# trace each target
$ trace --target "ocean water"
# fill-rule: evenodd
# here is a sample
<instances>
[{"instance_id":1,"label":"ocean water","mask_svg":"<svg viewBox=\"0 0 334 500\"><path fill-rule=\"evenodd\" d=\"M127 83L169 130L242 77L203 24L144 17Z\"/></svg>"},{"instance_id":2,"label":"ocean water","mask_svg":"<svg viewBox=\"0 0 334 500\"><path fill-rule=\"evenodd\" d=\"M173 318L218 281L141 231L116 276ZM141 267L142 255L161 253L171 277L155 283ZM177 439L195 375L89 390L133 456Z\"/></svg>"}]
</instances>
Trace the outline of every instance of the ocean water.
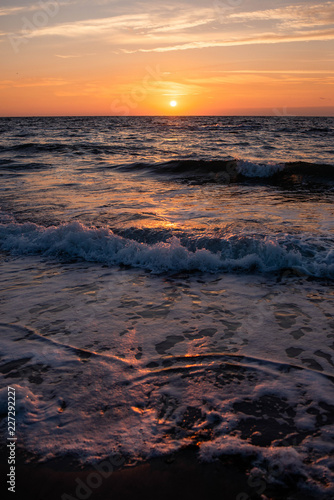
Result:
<instances>
[{"instance_id":1,"label":"ocean water","mask_svg":"<svg viewBox=\"0 0 334 500\"><path fill-rule=\"evenodd\" d=\"M18 444L40 461L69 454L88 464L119 453L127 464L174 451L191 444L197 445L199 460L210 461L227 455L247 457L251 462L250 478L261 477L266 485L298 483L300 490L317 498L332 498L334 493L334 223L334 118L271 117L73 117L65 118L0 118L0 230L1 302L0 321L1 427L6 430L7 385L16 387Z\"/></svg>"}]
</instances>

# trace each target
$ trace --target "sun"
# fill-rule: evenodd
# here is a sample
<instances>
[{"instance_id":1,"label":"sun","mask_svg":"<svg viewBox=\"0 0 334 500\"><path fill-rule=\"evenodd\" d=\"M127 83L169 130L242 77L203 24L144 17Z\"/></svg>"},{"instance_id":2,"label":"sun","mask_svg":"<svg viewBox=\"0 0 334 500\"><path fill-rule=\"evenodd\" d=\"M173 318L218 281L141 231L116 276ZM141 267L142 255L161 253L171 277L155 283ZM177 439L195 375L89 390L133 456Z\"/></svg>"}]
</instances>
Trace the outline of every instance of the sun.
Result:
<instances>
[{"instance_id":1,"label":"sun","mask_svg":"<svg viewBox=\"0 0 334 500\"><path fill-rule=\"evenodd\" d=\"M172 107L176 107L177 106L177 102L175 100L171 100L173 101L170 101L170 106Z\"/></svg>"}]
</instances>

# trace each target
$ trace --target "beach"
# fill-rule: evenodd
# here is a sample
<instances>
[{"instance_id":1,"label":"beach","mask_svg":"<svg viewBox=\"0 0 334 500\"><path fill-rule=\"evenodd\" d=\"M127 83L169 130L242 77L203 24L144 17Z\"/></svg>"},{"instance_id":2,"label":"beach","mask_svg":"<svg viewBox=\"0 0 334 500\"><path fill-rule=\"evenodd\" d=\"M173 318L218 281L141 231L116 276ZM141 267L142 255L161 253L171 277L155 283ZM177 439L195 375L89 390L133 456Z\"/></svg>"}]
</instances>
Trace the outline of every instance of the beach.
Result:
<instances>
[{"instance_id":1,"label":"beach","mask_svg":"<svg viewBox=\"0 0 334 500\"><path fill-rule=\"evenodd\" d=\"M74 118L0 118L0 167L1 177L0 252L1 280L0 346L2 457L6 457L8 386L15 394L16 481L18 490L34 492L34 498L132 498L137 492L148 497L170 498L176 491L186 498L212 498L219 490L225 499L330 499L334 495L334 404L334 338L333 301L334 256L333 219L334 170L332 148L333 118L255 117L100 117Z\"/></svg>"}]
</instances>

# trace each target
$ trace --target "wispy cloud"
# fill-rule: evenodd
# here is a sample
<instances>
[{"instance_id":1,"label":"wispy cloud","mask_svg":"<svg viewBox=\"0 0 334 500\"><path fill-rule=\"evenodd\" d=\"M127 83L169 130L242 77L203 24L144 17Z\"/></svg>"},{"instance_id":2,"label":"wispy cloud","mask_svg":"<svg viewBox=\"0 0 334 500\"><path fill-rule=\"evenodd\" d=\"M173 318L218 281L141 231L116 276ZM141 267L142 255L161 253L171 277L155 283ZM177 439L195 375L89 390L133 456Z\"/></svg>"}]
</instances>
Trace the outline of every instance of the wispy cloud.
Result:
<instances>
[{"instance_id":1,"label":"wispy cloud","mask_svg":"<svg viewBox=\"0 0 334 500\"><path fill-rule=\"evenodd\" d=\"M43 3L45 3L45 6L48 6L48 0L43 1L45 2L41 1L31 5L16 6L6 7L0 7L0 16L10 16L20 14L26 12L36 11L40 11L43 7ZM50 0L50 3L59 7L62 6L66 6L78 3L78 0L70 0L66 1L54 0L52 1Z\"/></svg>"},{"instance_id":2,"label":"wispy cloud","mask_svg":"<svg viewBox=\"0 0 334 500\"><path fill-rule=\"evenodd\" d=\"M55 54L55 58L56 57L64 59L79 58L84 56L81 54L73 55L75 54L65 54L67 55L61 54Z\"/></svg>"},{"instance_id":3,"label":"wispy cloud","mask_svg":"<svg viewBox=\"0 0 334 500\"><path fill-rule=\"evenodd\" d=\"M28 79L6 80L0 80L0 88L14 88L37 87L49 87L67 85L69 82L66 80L59 78L44 78L40 79L36 78L26 78Z\"/></svg>"},{"instance_id":4,"label":"wispy cloud","mask_svg":"<svg viewBox=\"0 0 334 500\"><path fill-rule=\"evenodd\" d=\"M6 16L16 14L23 11L25 11L28 9L25 7L0 7L0 16Z\"/></svg>"},{"instance_id":5,"label":"wispy cloud","mask_svg":"<svg viewBox=\"0 0 334 500\"><path fill-rule=\"evenodd\" d=\"M282 28L298 28L318 26L326 26L332 24L334 21L334 6L333 2L325 2L325 3L314 5L309 5L304 3L272 9L268 9L249 12L232 12L228 17L228 21L234 20L239 21L263 21L272 20L277 21Z\"/></svg>"},{"instance_id":6,"label":"wispy cloud","mask_svg":"<svg viewBox=\"0 0 334 500\"><path fill-rule=\"evenodd\" d=\"M42 7L38 4L34 4L32 5L19 6L5 7L0 7L0 16L6 16L15 15L20 13L38 10L42 9L40 8Z\"/></svg>"},{"instance_id":7,"label":"wispy cloud","mask_svg":"<svg viewBox=\"0 0 334 500\"><path fill-rule=\"evenodd\" d=\"M177 9L167 4L158 6L149 2L139 12L133 11L129 14L120 13L112 16L81 20L71 22L51 23L44 27L38 27L22 34L25 39L41 37L85 38L89 37L114 46L114 50L118 50L124 53L147 52L154 52L158 53L240 45L281 43L323 40L334 40L334 26L330 26L334 21L334 2L327 2L316 5L303 4L286 6L273 9L256 10L247 12L229 8L224 14L224 18L218 22L215 18L215 7L198 7L191 11L188 5L180 4ZM14 12L25 7L2 8L3 12ZM78 57L73 54L55 54L60 58ZM33 10L38 3L28 7ZM9 33L14 36L21 33ZM117 9L121 8L117 2Z\"/></svg>"},{"instance_id":8,"label":"wispy cloud","mask_svg":"<svg viewBox=\"0 0 334 500\"><path fill-rule=\"evenodd\" d=\"M69 23L61 23L35 29L25 34L25 38L30 38L46 36L79 37L94 35L104 36L119 33L127 34L127 36L135 35L139 36L146 35L153 35L159 33L166 33L191 30L191 29L206 25L213 21L213 17L203 16L203 12L199 13L181 13L176 16L170 16L166 20L163 15L155 16L151 12L126 15L121 15L104 18L92 19L77 21ZM213 13L209 10L205 9L206 14Z\"/></svg>"},{"instance_id":9,"label":"wispy cloud","mask_svg":"<svg viewBox=\"0 0 334 500\"><path fill-rule=\"evenodd\" d=\"M216 86L226 84L235 84L245 85L245 77L246 75L247 85L256 84L275 85L284 83L293 84L300 84L301 81L311 83L333 84L334 80L334 72L330 73L320 72L307 73L301 72L288 72L282 71L278 72L255 71L235 72L231 71L219 76L211 75L205 76L198 78L191 78L187 81L196 85L202 85L204 89L211 85Z\"/></svg>"},{"instance_id":10,"label":"wispy cloud","mask_svg":"<svg viewBox=\"0 0 334 500\"><path fill-rule=\"evenodd\" d=\"M186 3L175 4L146 2L139 7L135 4L131 4L133 8L129 15L129 4L107 0L102 0L96 5L109 6L108 14L114 5L114 15L105 17L97 8L96 12L97 18L76 20L72 22L60 22L58 17L47 25L23 32L12 32L6 34L14 37L21 36L26 39L45 37L62 37L68 39L90 39L112 46L114 53L158 53L244 45L330 40L334 39L334 4L328 1L316 5L307 3L288 5L279 8L248 11L241 10L252 4L256 6L259 2L243 2L238 9L233 8L225 9L223 18L218 20L214 4L205 7L197 6L192 11ZM34 10L39 4L34 4L28 7L5 7L0 10L0 15L18 12L24 9ZM72 49L69 54L56 54L57 58L68 59L78 57ZM70 0L66 2L58 2L66 4L78 3L79 0ZM2 41L5 34L1 33ZM83 3L88 6L88 0Z\"/></svg>"},{"instance_id":11,"label":"wispy cloud","mask_svg":"<svg viewBox=\"0 0 334 500\"><path fill-rule=\"evenodd\" d=\"M183 50L197 49L232 46L240 45L261 44L283 43L303 41L322 40L334 40L334 28L332 29L313 31L309 31L293 34L266 33L261 35L244 38L236 38L224 40L203 41L197 42L192 42L181 44L157 47L149 48L145 49L141 48L137 49L123 49L123 52L127 53L142 52L165 52Z\"/></svg>"}]
</instances>

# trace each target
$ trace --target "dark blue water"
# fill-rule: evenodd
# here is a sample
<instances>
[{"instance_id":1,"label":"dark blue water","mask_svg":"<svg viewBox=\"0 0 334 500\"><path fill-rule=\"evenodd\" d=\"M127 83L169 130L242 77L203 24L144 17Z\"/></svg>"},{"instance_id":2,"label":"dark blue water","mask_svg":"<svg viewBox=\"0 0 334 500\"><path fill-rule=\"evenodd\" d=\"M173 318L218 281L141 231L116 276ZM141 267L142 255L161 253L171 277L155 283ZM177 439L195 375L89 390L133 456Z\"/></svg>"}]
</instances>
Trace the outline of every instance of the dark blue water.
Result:
<instances>
[{"instance_id":1,"label":"dark blue water","mask_svg":"<svg viewBox=\"0 0 334 500\"><path fill-rule=\"evenodd\" d=\"M1 415L6 413L8 383L16 389L18 442L39 461L67 455L89 464L119 452L127 463L173 452L189 445L196 446L203 461L229 455L248 460L251 477L264 477L267 485L281 482L289 492L292 482L306 498L331 499L334 492L333 431L334 319L333 118L190 117L74 118L0 118L0 341ZM2 418L0 425L4 437L7 421Z\"/></svg>"}]
</instances>

